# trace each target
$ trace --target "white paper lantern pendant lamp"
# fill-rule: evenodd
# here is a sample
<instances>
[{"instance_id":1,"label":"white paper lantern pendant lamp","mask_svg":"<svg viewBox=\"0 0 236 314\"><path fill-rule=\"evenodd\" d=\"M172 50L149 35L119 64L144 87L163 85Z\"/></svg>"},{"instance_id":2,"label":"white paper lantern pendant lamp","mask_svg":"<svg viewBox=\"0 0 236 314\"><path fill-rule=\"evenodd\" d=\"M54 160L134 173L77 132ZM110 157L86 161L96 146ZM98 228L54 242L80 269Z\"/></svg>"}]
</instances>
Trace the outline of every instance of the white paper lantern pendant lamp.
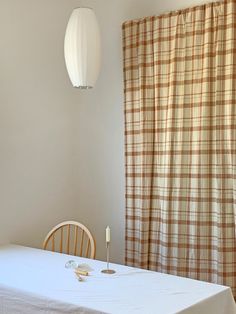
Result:
<instances>
[{"instance_id":1,"label":"white paper lantern pendant lamp","mask_svg":"<svg viewBox=\"0 0 236 314\"><path fill-rule=\"evenodd\" d=\"M94 11L90 8L75 8L70 17L67 27L65 37L64 48L65 60L68 73L73 86L82 89L88 89L93 87L97 79L100 68L101 50L99 26Z\"/></svg>"}]
</instances>

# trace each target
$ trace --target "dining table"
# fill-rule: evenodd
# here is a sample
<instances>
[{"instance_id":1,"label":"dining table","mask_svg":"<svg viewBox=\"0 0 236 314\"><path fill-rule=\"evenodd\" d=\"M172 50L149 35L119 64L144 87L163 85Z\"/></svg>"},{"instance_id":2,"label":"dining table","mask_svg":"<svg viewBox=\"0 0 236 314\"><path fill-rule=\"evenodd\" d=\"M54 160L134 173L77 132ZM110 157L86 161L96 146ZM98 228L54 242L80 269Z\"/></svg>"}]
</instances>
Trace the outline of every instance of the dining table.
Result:
<instances>
[{"instance_id":1,"label":"dining table","mask_svg":"<svg viewBox=\"0 0 236 314\"><path fill-rule=\"evenodd\" d=\"M157 272L111 263L110 268L116 271L113 275L100 272L108 267L106 262L28 247L11 244L0 246L0 314L47 314L66 313L75 314L79 313L88 314L103 313L126 314L171 314L175 313L188 314L236 314L236 308L233 296L229 287ZM79 267L87 267L88 276L77 276L73 267L67 268L74 264Z\"/></svg>"}]
</instances>

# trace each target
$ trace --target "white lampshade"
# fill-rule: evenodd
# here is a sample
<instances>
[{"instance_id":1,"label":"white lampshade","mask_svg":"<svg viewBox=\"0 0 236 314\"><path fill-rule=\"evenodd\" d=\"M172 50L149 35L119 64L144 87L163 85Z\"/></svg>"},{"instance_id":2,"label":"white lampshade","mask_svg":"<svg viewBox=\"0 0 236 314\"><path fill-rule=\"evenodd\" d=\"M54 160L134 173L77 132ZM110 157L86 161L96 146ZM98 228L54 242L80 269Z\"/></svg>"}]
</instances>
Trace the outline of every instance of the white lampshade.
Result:
<instances>
[{"instance_id":1,"label":"white lampshade","mask_svg":"<svg viewBox=\"0 0 236 314\"><path fill-rule=\"evenodd\" d=\"M93 87L97 79L100 68L101 50L99 29L96 17L94 11L89 8L76 8L72 13L67 26L65 37L64 48L65 60L68 73L73 86L84 89Z\"/></svg>"}]
</instances>

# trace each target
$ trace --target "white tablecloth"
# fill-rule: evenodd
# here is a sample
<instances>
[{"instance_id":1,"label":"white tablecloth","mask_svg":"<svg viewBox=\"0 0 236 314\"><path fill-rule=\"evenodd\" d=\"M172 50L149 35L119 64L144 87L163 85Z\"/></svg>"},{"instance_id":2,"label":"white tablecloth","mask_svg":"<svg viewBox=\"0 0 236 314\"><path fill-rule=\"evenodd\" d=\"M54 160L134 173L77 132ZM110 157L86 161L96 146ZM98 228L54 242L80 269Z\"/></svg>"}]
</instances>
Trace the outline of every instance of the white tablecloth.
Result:
<instances>
[{"instance_id":1,"label":"white tablecloth","mask_svg":"<svg viewBox=\"0 0 236 314\"><path fill-rule=\"evenodd\" d=\"M174 276L114 264L110 266L116 270L116 274L112 275L101 274L101 270L106 268L106 264L99 261L74 257L62 254L19 246L0 246L0 314L17 314L21 313L28 314L83 313L87 313L152 314L171 314L175 313L188 314L236 314L236 309L230 288ZM83 282L79 282L72 270L66 269L65 264L69 259L73 259L80 263L86 263L95 270Z\"/></svg>"}]
</instances>

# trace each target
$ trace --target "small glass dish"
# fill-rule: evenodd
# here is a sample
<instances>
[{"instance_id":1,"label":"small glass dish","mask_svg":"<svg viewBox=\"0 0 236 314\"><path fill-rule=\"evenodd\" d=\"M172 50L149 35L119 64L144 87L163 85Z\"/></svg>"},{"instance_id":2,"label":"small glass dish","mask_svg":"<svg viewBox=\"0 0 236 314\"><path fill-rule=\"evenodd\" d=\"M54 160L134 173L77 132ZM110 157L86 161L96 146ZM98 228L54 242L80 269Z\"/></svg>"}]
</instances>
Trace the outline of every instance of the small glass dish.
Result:
<instances>
[{"instance_id":1,"label":"small glass dish","mask_svg":"<svg viewBox=\"0 0 236 314\"><path fill-rule=\"evenodd\" d=\"M66 261L65 268L69 269L73 269L77 268L78 264L73 260L69 260L67 263Z\"/></svg>"}]
</instances>

